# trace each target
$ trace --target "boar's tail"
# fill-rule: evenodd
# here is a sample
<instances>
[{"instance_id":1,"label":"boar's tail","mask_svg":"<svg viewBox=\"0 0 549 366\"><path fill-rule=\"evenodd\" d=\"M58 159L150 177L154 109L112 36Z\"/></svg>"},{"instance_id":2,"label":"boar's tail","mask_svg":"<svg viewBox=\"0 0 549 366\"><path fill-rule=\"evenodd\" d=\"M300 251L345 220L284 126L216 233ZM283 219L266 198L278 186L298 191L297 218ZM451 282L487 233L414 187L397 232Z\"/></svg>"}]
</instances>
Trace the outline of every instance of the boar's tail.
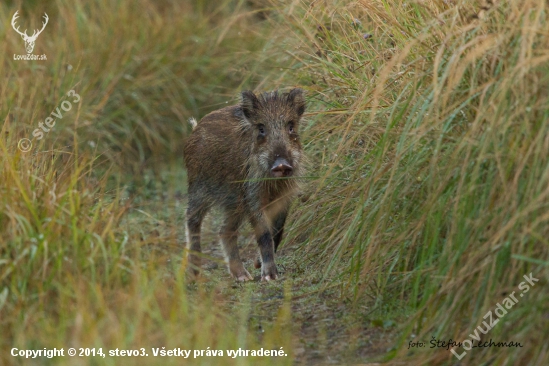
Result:
<instances>
[{"instance_id":1,"label":"boar's tail","mask_svg":"<svg viewBox=\"0 0 549 366\"><path fill-rule=\"evenodd\" d=\"M194 117L190 117L188 121L190 125L191 125L193 130L196 128L197 124L197 122L195 118Z\"/></svg>"}]
</instances>

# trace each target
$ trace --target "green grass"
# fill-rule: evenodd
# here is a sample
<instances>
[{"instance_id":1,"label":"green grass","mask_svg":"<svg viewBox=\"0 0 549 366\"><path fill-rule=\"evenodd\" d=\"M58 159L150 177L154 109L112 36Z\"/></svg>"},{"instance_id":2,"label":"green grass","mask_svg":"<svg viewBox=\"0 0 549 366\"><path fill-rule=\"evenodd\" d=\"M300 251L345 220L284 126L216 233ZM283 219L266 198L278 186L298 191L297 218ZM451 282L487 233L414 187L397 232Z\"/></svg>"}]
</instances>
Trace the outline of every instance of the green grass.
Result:
<instances>
[{"instance_id":1,"label":"green grass","mask_svg":"<svg viewBox=\"0 0 549 366\"><path fill-rule=\"evenodd\" d=\"M0 98L3 123L0 132L0 364L8 364L276 364L364 363L379 360L406 364L547 365L548 305L549 109L549 30L546 1L498 2L484 11L482 2L303 2L221 1L139 1L139 6L126 2L100 0L89 2L61 0L0 5L5 26ZM308 91L308 109L302 135L309 161L307 191L294 204L286 238L277 260L285 275L275 283L234 284L224 267L216 237L219 218L215 213L206 222L204 245L209 264L198 282L186 282L184 246L185 172L182 166L182 143L190 130L186 120L235 102L240 89L270 90L300 85ZM284 348L288 358L200 358L187 361L175 358L66 358L31 361L9 356L12 346L24 349L91 347L136 349L160 347L192 349ZM486 336L486 340L520 342L524 347L472 349L459 361L445 348L429 348L431 339L464 341L484 321L483 316L517 288L530 272L541 280L519 300ZM15 10L20 10L23 28L37 27L41 13L47 12L51 21L36 42L35 54L47 54L48 61L15 61L8 56L24 53L23 42L8 25ZM16 145L65 100L70 89L82 97L28 153L21 152ZM240 241L249 270L256 250L248 227ZM409 340L424 342L427 347L408 349Z\"/></svg>"},{"instance_id":2,"label":"green grass","mask_svg":"<svg viewBox=\"0 0 549 366\"><path fill-rule=\"evenodd\" d=\"M288 19L295 32L317 36L304 39L297 57L315 98L323 100L325 112L312 120L311 150L317 153L315 168L321 172L311 200L297 211L298 230L308 230L311 252L329 270L336 270L343 259L348 261L347 269L342 275L353 294L374 293L377 306L391 304L404 310L410 318L402 328L399 345L392 356L430 363L455 362L446 350L428 349L410 353L405 346L413 333L424 343L433 337L463 341L477 325L481 325L483 315L517 287L524 275L533 272L541 282L487 335L497 340L520 341L524 348L472 350L461 363L480 364L489 360L498 364L545 364L546 351L538 340L546 337L547 321L541 304L547 303L546 287L548 250L546 238L547 186L547 136L549 100L545 91L548 81L546 3L530 1L496 6L475 20L474 6L391 3L315 7ZM364 40L363 33L374 35Z\"/></svg>"}]
</instances>

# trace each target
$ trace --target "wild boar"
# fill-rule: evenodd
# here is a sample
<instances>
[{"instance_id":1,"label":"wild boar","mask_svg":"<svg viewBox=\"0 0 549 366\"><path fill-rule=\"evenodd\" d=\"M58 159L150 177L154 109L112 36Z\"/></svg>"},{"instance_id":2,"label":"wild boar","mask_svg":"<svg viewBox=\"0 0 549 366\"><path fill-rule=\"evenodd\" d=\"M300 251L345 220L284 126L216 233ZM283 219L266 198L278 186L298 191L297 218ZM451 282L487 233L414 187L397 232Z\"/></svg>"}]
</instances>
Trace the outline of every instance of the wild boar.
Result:
<instances>
[{"instance_id":1,"label":"wild boar","mask_svg":"<svg viewBox=\"0 0 549 366\"><path fill-rule=\"evenodd\" d=\"M226 217L219 234L230 274L240 282L254 279L242 264L237 245L238 229L247 218L253 227L259 250L260 261L255 262L257 267L261 266L261 279L267 281L276 279L278 275L274 255L282 239L283 232L291 201L298 191L299 179L304 173L302 148L298 132L301 118L305 110L304 91L298 87L286 93L270 92L257 95L250 91L242 91L240 104L223 108L207 115L198 123L192 119L193 130L184 147L184 157L188 175L187 242L189 253L189 262L194 274L198 274L201 262L200 232L203 219L212 206L219 205Z\"/></svg>"}]
</instances>

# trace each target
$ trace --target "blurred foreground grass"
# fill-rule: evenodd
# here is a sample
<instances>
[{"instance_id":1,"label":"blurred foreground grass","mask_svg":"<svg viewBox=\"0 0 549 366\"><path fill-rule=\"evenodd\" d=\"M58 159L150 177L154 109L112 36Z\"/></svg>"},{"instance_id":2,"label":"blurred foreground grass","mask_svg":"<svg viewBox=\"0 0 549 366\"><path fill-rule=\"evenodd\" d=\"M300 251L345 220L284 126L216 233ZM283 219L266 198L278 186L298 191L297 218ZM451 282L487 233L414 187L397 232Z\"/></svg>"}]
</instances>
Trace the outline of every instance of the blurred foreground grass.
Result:
<instances>
[{"instance_id":1,"label":"blurred foreground grass","mask_svg":"<svg viewBox=\"0 0 549 366\"><path fill-rule=\"evenodd\" d=\"M10 348L92 347L137 349L155 347L198 349L284 349L288 358L202 358L191 361L202 364L268 364L362 362L376 356L409 364L457 364L457 359L445 348L428 348L431 338L463 341L482 323L484 314L516 289L530 271L539 281L486 336L486 340L522 342L523 348L471 349L460 364L549 364L546 339L549 327L548 271L549 47L548 4L543 1L498 2L491 6L473 2L335 1L304 3L161 1L122 2L103 0L90 2L60 0L1 5L5 60L1 63L0 108L3 120L0 139L0 363L29 364L10 355ZM199 283L187 285L184 274L184 237L185 173L181 167L181 146L188 129L186 121L233 102L238 91L247 87L263 90L300 85L309 90L309 113L302 133L311 162L308 201L297 203L279 262L285 273L283 282L234 286L218 258L214 224L206 241L211 264ZM51 21L36 42L35 54L47 54L48 61L14 61L9 55L24 53L23 42L8 25L14 12L20 8L22 28L38 25L44 11ZM16 145L65 100L70 89L82 97L28 153L22 153ZM39 359L36 364L182 364L178 358L107 358ZM248 235L241 243L252 260L253 242ZM410 339L428 344L424 349L407 349Z\"/></svg>"},{"instance_id":2,"label":"blurred foreground grass","mask_svg":"<svg viewBox=\"0 0 549 366\"><path fill-rule=\"evenodd\" d=\"M45 3L25 3L20 10L19 24L28 29L38 23L40 14L48 13L50 22L37 41L34 53L47 55L48 62L26 62L5 58L0 66L4 81L1 86L2 132L0 143L0 231L0 364L181 364L180 358L152 358L151 347L215 350L269 348L291 353L287 304L273 311L276 320L261 339L248 330L249 290L242 294L242 306L226 309L226 301L216 284L204 284L189 288L184 280L183 241L175 235L157 244L170 246L170 258L149 248L149 238L154 227L142 237L143 222L135 224L134 216L144 215L137 202L155 188L140 186L145 170L152 166L158 174L158 162L176 160L190 115L199 116L222 104L251 79L253 64L247 59L265 43L261 36L262 27L242 2L209 3L205 2L140 1L138 6L130 2L104 1L84 2L53 1ZM104 352L118 348L146 349L150 358L72 358L27 360L10 356L12 346L22 349L102 347ZM16 146L20 138L33 138L32 132L65 99L73 105L40 140L34 138L31 152L23 153ZM0 8L4 29L4 55L21 54L24 50L22 41L8 25L17 7L4 4ZM235 364L235 359L201 358L204 364ZM265 363L290 363L290 357L282 357ZM81 101L65 97L70 90L75 90ZM184 189L185 181L177 181L178 189ZM182 206L173 217L184 212Z\"/></svg>"}]
</instances>

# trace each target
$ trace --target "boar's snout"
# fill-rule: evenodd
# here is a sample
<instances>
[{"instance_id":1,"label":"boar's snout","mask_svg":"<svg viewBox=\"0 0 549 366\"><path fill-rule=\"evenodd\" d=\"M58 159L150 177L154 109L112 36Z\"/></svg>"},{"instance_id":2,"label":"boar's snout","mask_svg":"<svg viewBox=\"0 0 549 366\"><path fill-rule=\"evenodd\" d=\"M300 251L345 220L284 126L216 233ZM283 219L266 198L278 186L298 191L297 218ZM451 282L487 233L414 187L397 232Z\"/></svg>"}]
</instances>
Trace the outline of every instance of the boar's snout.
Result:
<instances>
[{"instance_id":1,"label":"boar's snout","mask_svg":"<svg viewBox=\"0 0 549 366\"><path fill-rule=\"evenodd\" d=\"M271 172L272 176L278 178L291 176L293 172L293 168L287 160L283 158L280 158L276 159L272 167L271 168Z\"/></svg>"}]
</instances>

